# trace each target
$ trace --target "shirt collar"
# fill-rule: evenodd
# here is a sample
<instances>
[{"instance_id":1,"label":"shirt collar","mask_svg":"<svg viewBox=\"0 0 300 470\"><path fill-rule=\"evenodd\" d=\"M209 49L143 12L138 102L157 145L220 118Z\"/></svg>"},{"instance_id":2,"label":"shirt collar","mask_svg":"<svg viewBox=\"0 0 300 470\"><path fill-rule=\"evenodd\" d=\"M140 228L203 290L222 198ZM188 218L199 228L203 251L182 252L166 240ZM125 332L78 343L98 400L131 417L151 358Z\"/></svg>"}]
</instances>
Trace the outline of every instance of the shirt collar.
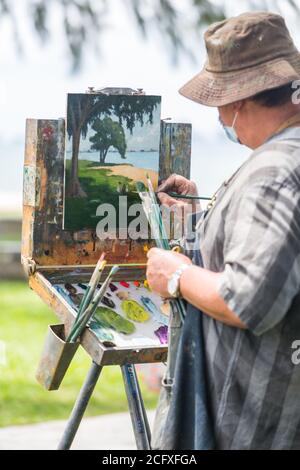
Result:
<instances>
[{"instance_id":1,"label":"shirt collar","mask_svg":"<svg viewBox=\"0 0 300 470\"><path fill-rule=\"evenodd\" d=\"M287 128L276 134L267 139L265 143L269 143L274 142L281 140L298 139L300 139L300 127L289 127L291 128Z\"/></svg>"},{"instance_id":2,"label":"shirt collar","mask_svg":"<svg viewBox=\"0 0 300 470\"><path fill-rule=\"evenodd\" d=\"M270 138L265 141L267 142L281 140L284 134L284 138L293 138L295 137L286 137L286 131L290 131L290 130L294 131L300 129L300 117L300 112L298 112L283 122L277 130ZM295 138L298 138L298 134L296 131L296 136ZM291 133L288 133L289 136ZM293 136L295 134L293 133L292 133Z\"/></svg>"}]
</instances>

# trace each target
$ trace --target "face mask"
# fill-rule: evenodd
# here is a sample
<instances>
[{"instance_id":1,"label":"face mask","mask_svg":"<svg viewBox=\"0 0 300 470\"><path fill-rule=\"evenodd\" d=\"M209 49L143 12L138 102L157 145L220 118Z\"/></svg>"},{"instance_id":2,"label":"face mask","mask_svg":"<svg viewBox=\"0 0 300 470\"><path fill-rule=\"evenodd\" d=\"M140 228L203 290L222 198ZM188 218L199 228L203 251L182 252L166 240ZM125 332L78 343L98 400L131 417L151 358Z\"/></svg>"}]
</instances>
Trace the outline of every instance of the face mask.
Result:
<instances>
[{"instance_id":1,"label":"face mask","mask_svg":"<svg viewBox=\"0 0 300 470\"><path fill-rule=\"evenodd\" d=\"M219 118L221 125L222 125L227 136L232 142L241 144L241 143L236 132L234 127L237 119L238 113L239 112L236 112L232 125L233 126L225 126L220 117Z\"/></svg>"}]
</instances>

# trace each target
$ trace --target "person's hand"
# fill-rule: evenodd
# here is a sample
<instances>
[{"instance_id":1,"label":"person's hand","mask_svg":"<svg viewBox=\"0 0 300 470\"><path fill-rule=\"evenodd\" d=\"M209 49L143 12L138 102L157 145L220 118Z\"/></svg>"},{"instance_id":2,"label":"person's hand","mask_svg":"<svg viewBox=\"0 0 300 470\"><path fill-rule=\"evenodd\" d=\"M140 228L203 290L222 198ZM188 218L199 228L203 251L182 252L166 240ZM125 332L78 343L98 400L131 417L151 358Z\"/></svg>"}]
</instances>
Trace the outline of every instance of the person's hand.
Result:
<instances>
[{"instance_id":1,"label":"person's hand","mask_svg":"<svg viewBox=\"0 0 300 470\"><path fill-rule=\"evenodd\" d=\"M182 264L191 264L192 266L192 261L187 257L185 255L170 251L157 248L151 248L147 254L148 259L146 272L147 280L151 289L155 292L166 298L170 296L167 289L168 282L170 278L174 273Z\"/></svg>"},{"instance_id":2,"label":"person's hand","mask_svg":"<svg viewBox=\"0 0 300 470\"><path fill-rule=\"evenodd\" d=\"M187 179L182 176L175 174L173 174L161 183L157 189L158 197L161 203L166 206L171 207L190 209L194 212L201 209L199 201L195 200L181 199L172 197L167 194L169 192L174 192L178 194L198 196L197 187L195 183Z\"/></svg>"}]
</instances>

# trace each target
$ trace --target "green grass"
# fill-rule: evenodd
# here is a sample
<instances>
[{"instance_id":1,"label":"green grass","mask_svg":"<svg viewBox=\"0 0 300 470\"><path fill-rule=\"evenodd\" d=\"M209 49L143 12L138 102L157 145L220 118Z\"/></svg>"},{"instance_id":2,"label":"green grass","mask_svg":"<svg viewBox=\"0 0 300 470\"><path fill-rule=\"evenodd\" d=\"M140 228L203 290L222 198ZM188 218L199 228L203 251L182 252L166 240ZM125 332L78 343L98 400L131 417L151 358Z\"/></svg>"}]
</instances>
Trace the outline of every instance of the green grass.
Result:
<instances>
[{"instance_id":1,"label":"green grass","mask_svg":"<svg viewBox=\"0 0 300 470\"><path fill-rule=\"evenodd\" d=\"M2 233L0 233L0 242L20 242L21 244L20 238L21 240L21 233L9 232L4 234Z\"/></svg>"},{"instance_id":2,"label":"green grass","mask_svg":"<svg viewBox=\"0 0 300 470\"><path fill-rule=\"evenodd\" d=\"M22 217L22 208L18 208L9 210L3 209L5 208L0 208L0 219L11 220L21 219Z\"/></svg>"},{"instance_id":3,"label":"green grass","mask_svg":"<svg viewBox=\"0 0 300 470\"><path fill-rule=\"evenodd\" d=\"M29 289L26 282L0 282L0 341L5 342L7 361L6 365L0 365L0 427L58 419L67 419L83 381L90 366L91 360L82 348L79 349L59 390L50 392L44 390L35 380L35 373L45 336L48 324L58 323L57 319L50 309ZM104 368L85 416L91 416L127 410L127 403L120 368L113 366ZM147 390L141 382L142 391L146 406L150 408L156 407L157 395Z\"/></svg>"},{"instance_id":4,"label":"green grass","mask_svg":"<svg viewBox=\"0 0 300 470\"><path fill-rule=\"evenodd\" d=\"M95 229L100 217L96 216L97 207L101 204L109 203L116 208L118 222L119 193L117 192L118 182L122 185L128 185L129 192L127 200L128 206L132 204L140 202L139 196L131 192L135 190L135 183L130 179L126 177L117 175L112 175L109 169L103 169L95 171L93 167L101 164L93 162L82 159L79 163L79 177L81 186L88 196L87 198L73 197L74 198L66 197L65 201L66 207L65 213L66 215L66 227L70 230L79 230L87 228ZM67 170L66 177L68 186L70 161L67 161Z\"/></svg>"}]
</instances>

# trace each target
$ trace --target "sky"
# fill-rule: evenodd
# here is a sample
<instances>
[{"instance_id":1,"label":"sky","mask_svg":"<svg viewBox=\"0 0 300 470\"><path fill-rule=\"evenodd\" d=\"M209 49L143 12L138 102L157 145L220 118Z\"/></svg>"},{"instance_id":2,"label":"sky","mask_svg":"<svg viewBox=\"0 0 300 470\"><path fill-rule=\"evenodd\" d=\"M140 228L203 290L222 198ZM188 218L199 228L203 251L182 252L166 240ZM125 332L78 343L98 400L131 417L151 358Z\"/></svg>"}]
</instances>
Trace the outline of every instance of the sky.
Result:
<instances>
[{"instance_id":1,"label":"sky","mask_svg":"<svg viewBox=\"0 0 300 470\"><path fill-rule=\"evenodd\" d=\"M24 57L17 54L13 42L11 30L5 22L1 22L0 39L0 159L2 171L0 173L0 212L4 210L21 211L22 195L22 169L24 154L25 122L26 118L57 118L66 116L66 93L84 92L90 85L99 88L110 86L118 86L144 89L147 94L162 95L161 118L172 118L172 122L190 122L193 128L192 155L192 179L197 183L200 194L209 197L217 188L250 154L250 150L227 140L218 121L217 109L204 107L179 95L178 89L202 68L205 58L203 39L202 34L191 36L190 47L196 58L195 63L183 57L175 68L167 49L163 48L161 38L155 35L145 42L124 10L117 8L121 3L111 0L113 7L109 18L107 32L99 38L100 56L96 57L92 51L86 51L82 68L75 76L70 73L70 65L64 45L60 24L54 14L51 19L54 36L52 42L43 47L32 31L26 19L26 0L18 0L18 16L25 53ZM300 37L295 17L287 10L286 15L287 22L296 43L300 49ZM226 2L230 14L237 14L245 11L245 1Z\"/></svg>"}]
</instances>

